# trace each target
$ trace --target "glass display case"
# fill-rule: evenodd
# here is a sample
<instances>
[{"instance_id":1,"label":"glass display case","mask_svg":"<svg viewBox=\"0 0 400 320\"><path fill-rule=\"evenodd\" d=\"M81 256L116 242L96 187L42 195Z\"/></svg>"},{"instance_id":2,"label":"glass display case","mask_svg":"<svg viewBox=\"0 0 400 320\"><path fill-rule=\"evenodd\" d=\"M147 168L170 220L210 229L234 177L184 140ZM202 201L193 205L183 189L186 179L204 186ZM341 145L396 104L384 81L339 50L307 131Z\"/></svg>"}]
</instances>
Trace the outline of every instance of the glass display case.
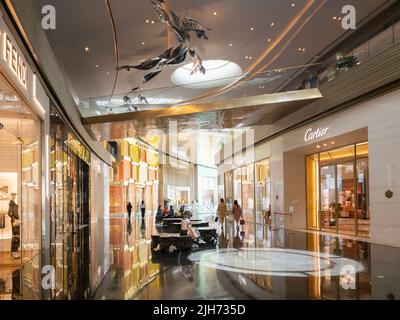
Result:
<instances>
[{"instance_id":1,"label":"glass display case","mask_svg":"<svg viewBox=\"0 0 400 320\"><path fill-rule=\"evenodd\" d=\"M90 153L74 136L54 108L51 115L51 126L50 130L51 136L50 147L51 155L51 258L56 274L56 288L52 293L52 299L79 298L84 298L90 295L90 277L89 266L90 262L89 242L90 206Z\"/></svg>"},{"instance_id":2,"label":"glass display case","mask_svg":"<svg viewBox=\"0 0 400 320\"><path fill-rule=\"evenodd\" d=\"M251 222L255 222L255 203L254 196L255 192L254 187L254 164L249 165L242 168L242 204L243 214L246 221Z\"/></svg>"},{"instance_id":3,"label":"glass display case","mask_svg":"<svg viewBox=\"0 0 400 320\"><path fill-rule=\"evenodd\" d=\"M256 223L263 223L267 224L270 223L271 213L271 183L270 160L268 159L255 163L255 201Z\"/></svg>"}]
</instances>

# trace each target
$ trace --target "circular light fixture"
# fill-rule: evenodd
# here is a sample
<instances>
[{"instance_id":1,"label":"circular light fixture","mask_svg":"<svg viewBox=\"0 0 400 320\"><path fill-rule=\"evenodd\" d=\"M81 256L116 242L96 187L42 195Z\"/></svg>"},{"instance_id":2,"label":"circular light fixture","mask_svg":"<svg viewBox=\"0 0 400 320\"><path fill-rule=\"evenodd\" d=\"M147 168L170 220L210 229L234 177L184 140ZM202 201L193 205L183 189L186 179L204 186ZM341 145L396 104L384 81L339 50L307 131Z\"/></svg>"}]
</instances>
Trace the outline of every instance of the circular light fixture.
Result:
<instances>
[{"instance_id":1,"label":"circular light fixture","mask_svg":"<svg viewBox=\"0 0 400 320\"><path fill-rule=\"evenodd\" d=\"M171 81L176 85L196 89L204 89L222 86L230 83L237 77L242 76L242 68L235 63L224 60L206 60L202 62L206 70L206 74L198 73L191 75L193 63L185 65L175 70L171 76Z\"/></svg>"},{"instance_id":2,"label":"circular light fixture","mask_svg":"<svg viewBox=\"0 0 400 320\"><path fill-rule=\"evenodd\" d=\"M220 270L245 274L265 275L272 276L285 277L336 276L340 276L349 271L356 274L366 270L360 262L343 257L330 254L310 251L288 249L272 248L245 248L239 249L229 248L227 249L221 249L217 252L214 250L210 250L193 253L189 255L188 259L205 267Z\"/></svg>"}]
</instances>

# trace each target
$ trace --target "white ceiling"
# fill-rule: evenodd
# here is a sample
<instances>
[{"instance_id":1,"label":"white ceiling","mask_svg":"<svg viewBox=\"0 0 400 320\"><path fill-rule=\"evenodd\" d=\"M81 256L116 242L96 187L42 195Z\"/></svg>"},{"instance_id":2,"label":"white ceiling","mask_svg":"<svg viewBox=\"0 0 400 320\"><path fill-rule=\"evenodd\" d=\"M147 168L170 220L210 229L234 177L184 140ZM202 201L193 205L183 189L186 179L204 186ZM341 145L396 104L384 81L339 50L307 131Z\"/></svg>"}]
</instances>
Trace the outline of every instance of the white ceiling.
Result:
<instances>
[{"instance_id":1,"label":"white ceiling","mask_svg":"<svg viewBox=\"0 0 400 320\"><path fill-rule=\"evenodd\" d=\"M277 60L269 66L269 69L297 66L306 64L337 39L345 32L339 23L331 18L341 15L341 9L344 5L353 4L357 10L357 20L361 21L387 0L200 0L166 0L167 6L180 16L189 16L212 28L209 34L209 40L192 40L203 60L222 59L234 62L245 70L260 56L309 1L314 1L313 8L322 3L322 7L296 36L292 43L280 54ZM90 98L109 96L113 87L115 62L111 28L103 0L37 0L42 3L55 5L57 12L57 29L47 31L47 35L57 58L71 81L74 91L81 101ZM165 24L158 22L150 1L146 0L110 0L116 24L120 51L120 65L129 64L136 64L143 60L157 56L168 48L168 32ZM142 84L143 71L121 72L116 90L119 99L133 88L140 86L148 98L171 99L171 102L188 99L203 93L206 90L175 88L170 79L171 74L177 67L171 67L147 85ZM236 94L259 94L273 91L285 80L285 76L277 76L262 86L257 82L250 86L243 86L238 89ZM102 107L96 107L93 100L85 105L84 115L93 115ZM285 44L286 38L277 45L276 52ZM89 53L84 52L85 47L90 47ZM306 52L300 52L297 48L305 48ZM249 61L246 56L254 58Z\"/></svg>"}]
</instances>

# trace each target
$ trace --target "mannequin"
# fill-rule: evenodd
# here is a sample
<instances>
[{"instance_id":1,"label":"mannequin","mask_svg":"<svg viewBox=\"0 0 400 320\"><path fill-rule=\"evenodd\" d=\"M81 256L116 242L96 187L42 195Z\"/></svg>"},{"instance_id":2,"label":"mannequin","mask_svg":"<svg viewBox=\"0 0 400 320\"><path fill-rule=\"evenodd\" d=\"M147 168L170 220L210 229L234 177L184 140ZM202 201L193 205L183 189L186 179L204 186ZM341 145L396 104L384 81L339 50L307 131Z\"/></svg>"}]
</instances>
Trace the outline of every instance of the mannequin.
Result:
<instances>
[{"instance_id":1,"label":"mannequin","mask_svg":"<svg viewBox=\"0 0 400 320\"><path fill-rule=\"evenodd\" d=\"M20 244L20 229L19 216L18 212L19 208L15 201L17 195L16 193L12 193L11 195L11 199L9 203L9 205L8 214L11 220L12 230L11 254L12 258L19 259L20 257L18 254L18 252Z\"/></svg>"}]
</instances>

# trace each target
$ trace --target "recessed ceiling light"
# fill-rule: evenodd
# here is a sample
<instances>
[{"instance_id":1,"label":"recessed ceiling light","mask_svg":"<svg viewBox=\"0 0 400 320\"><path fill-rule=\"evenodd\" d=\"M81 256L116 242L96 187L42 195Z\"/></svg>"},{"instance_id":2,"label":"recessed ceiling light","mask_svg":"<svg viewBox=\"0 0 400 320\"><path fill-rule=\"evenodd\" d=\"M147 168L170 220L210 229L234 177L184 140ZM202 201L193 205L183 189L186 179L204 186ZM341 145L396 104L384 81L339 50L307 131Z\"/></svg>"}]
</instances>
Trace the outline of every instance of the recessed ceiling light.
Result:
<instances>
[{"instance_id":1,"label":"recessed ceiling light","mask_svg":"<svg viewBox=\"0 0 400 320\"><path fill-rule=\"evenodd\" d=\"M90 50L90 48L89 47L85 47L85 52L89 52Z\"/></svg>"},{"instance_id":2,"label":"recessed ceiling light","mask_svg":"<svg viewBox=\"0 0 400 320\"><path fill-rule=\"evenodd\" d=\"M291 6L294 7L295 7L295 3L292 3Z\"/></svg>"},{"instance_id":3,"label":"recessed ceiling light","mask_svg":"<svg viewBox=\"0 0 400 320\"><path fill-rule=\"evenodd\" d=\"M245 55L245 59L248 59L250 57L246 56Z\"/></svg>"},{"instance_id":4,"label":"recessed ceiling light","mask_svg":"<svg viewBox=\"0 0 400 320\"><path fill-rule=\"evenodd\" d=\"M156 23L152 20L151 23L152 24Z\"/></svg>"},{"instance_id":5,"label":"recessed ceiling light","mask_svg":"<svg viewBox=\"0 0 400 320\"><path fill-rule=\"evenodd\" d=\"M229 46L232 47L234 45L231 43L229 43Z\"/></svg>"},{"instance_id":6,"label":"recessed ceiling light","mask_svg":"<svg viewBox=\"0 0 400 320\"><path fill-rule=\"evenodd\" d=\"M213 12L213 15L216 16L217 16L218 13L217 12Z\"/></svg>"},{"instance_id":7,"label":"recessed ceiling light","mask_svg":"<svg viewBox=\"0 0 400 320\"><path fill-rule=\"evenodd\" d=\"M107 75L110 75L110 72L106 72Z\"/></svg>"},{"instance_id":8,"label":"recessed ceiling light","mask_svg":"<svg viewBox=\"0 0 400 320\"><path fill-rule=\"evenodd\" d=\"M241 76L243 72L240 66L232 62L224 60L205 60L203 63L206 70L206 74L198 73L193 75L189 75L192 71L193 63L188 64L177 69L171 76L171 81L175 84L183 87L200 89L209 88L213 88L231 83L233 78Z\"/></svg>"},{"instance_id":9,"label":"recessed ceiling light","mask_svg":"<svg viewBox=\"0 0 400 320\"><path fill-rule=\"evenodd\" d=\"M326 147L329 145L325 143L324 142L323 146Z\"/></svg>"},{"instance_id":10,"label":"recessed ceiling light","mask_svg":"<svg viewBox=\"0 0 400 320\"><path fill-rule=\"evenodd\" d=\"M337 19L340 21L343 19L340 17Z\"/></svg>"},{"instance_id":11,"label":"recessed ceiling light","mask_svg":"<svg viewBox=\"0 0 400 320\"><path fill-rule=\"evenodd\" d=\"M99 68L99 65L97 63L95 67L98 68Z\"/></svg>"},{"instance_id":12,"label":"recessed ceiling light","mask_svg":"<svg viewBox=\"0 0 400 320\"><path fill-rule=\"evenodd\" d=\"M270 38L266 41L271 42L273 40Z\"/></svg>"},{"instance_id":13,"label":"recessed ceiling light","mask_svg":"<svg viewBox=\"0 0 400 320\"><path fill-rule=\"evenodd\" d=\"M331 145L335 145L335 141L331 141Z\"/></svg>"},{"instance_id":14,"label":"recessed ceiling light","mask_svg":"<svg viewBox=\"0 0 400 320\"><path fill-rule=\"evenodd\" d=\"M145 45L145 42L142 42L142 45Z\"/></svg>"},{"instance_id":15,"label":"recessed ceiling light","mask_svg":"<svg viewBox=\"0 0 400 320\"><path fill-rule=\"evenodd\" d=\"M335 16L334 15L333 20L337 20L337 17Z\"/></svg>"},{"instance_id":16,"label":"recessed ceiling light","mask_svg":"<svg viewBox=\"0 0 400 320\"><path fill-rule=\"evenodd\" d=\"M317 145L316 148L319 149L322 147L319 145Z\"/></svg>"},{"instance_id":17,"label":"recessed ceiling light","mask_svg":"<svg viewBox=\"0 0 400 320\"><path fill-rule=\"evenodd\" d=\"M149 23L150 21L148 19L144 22Z\"/></svg>"},{"instance_id":18,"label":"recessed ceiling light","mask_svg":"<svg viewBox=\"0 0 400 320\"><path fill-rule=\"evenodd\" d=\"M272 22L271 21L270 26L274 26L275 24L276 23Z\"/></svg>"},{"instance_id":19,"label":"recessed ceiling light","mask_svg":"<svg viewBox=\"0 0 400 320\"><path fill-rule=\"evenodd\" d=\"M253 31L254 31L254 27L251 27L250 30Z\"/></svg>"},{"instance_id":20,"label":"recessed ceiling light","mask_svg":"<svg viewBox=\"0 0 400 320\"><path fill-rule=\"evenodd\" d=\"M251 56L250 55L249 60L252 60L254 58Z\"/></svg>"}]
</instances>

